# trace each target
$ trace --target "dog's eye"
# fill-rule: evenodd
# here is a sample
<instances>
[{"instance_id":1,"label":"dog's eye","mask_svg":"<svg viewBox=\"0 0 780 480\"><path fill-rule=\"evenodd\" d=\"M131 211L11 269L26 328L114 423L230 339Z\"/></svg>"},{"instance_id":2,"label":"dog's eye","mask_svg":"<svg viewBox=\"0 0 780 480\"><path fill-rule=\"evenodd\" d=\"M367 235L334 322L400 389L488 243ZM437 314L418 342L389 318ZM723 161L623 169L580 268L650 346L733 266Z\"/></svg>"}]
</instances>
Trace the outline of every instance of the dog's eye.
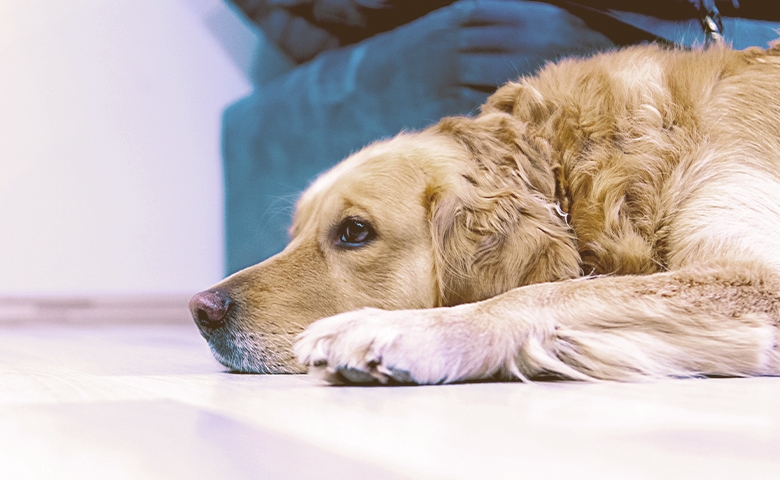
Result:
<instances>
[{"instance_id":1,"label":"dog's eye","mask_svg":"<svg viewBox=\"0 0 780 480\"><path fill-rule=\"evenodd\" d=\"M375 237L375 233L371 226L366 222L357 218L347 218L340 224L337 234L337 241L338 245L346 247L360 247L372 241Z\"/></svg>"}]
</instances>

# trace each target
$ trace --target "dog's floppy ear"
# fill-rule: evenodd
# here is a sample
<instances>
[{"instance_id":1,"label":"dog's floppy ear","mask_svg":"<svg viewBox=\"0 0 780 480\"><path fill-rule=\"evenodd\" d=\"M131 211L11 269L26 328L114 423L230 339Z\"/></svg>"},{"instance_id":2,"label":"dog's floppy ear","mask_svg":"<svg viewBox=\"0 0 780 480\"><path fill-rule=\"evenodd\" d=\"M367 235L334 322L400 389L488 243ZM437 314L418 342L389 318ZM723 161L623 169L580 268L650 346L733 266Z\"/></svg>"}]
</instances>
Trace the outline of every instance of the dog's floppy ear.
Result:
<instances>
[{"instance_id":1,"label":"dog's floppy ear","mask_svg":"<svg viewBox=\"0 0 780 480\"><path fill-rule=\"evenodd\" d=\"M450 179L448 183L430 185L426 192L430 215L436 272L438 276L441 305L452 305L476 301L494 296L522 285L570 278L579 274L579 258L574 237L564 219L556 213L556 182L547 147L542 143L534 143L522 137L524 126L508 115L496 114L476 118L456 117L443 120L437 127L439 133L452 136L462 147L467 157L458 176Z\"/></svg>"}]
</instances>

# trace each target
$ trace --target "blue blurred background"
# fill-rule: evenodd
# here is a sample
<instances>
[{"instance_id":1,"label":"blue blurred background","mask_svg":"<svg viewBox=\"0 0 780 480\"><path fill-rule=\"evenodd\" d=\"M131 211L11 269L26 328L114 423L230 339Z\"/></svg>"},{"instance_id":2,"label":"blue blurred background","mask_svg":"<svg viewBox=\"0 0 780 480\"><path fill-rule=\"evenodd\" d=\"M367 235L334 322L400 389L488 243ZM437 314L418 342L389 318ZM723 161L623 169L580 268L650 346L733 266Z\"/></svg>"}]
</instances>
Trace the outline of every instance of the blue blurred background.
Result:
<instances>
[{"instance_id":1,"label":"blue blurred background","mask_svg":"<svg viewBox=\"0 0 780 480\"><path fill-rule=\"evenodd\" d=\"M705 42L699 19L715 6L726 15L739 15L765 19L777 15L771 7L747 0L737 10L732 2L675 0L636 1L598 0L537 2L517 0L234 0L244 14L268 36L270 48L285 58L287 62L265 60L256 64L254 93L231 106L224 116L223 133L226 188L226 268L230 273L277 253L287 242L286 230L297 194L319 173L361 146L405 129L419 129L446 115L473 113L497 86L523 75L533 74L543 63L568 55L578 55L646 41L659 41L691 47ZM763 45L776 37L776 23L730 18L725 19L726 38L738 48Z\"/></svg>"}]
</instances>

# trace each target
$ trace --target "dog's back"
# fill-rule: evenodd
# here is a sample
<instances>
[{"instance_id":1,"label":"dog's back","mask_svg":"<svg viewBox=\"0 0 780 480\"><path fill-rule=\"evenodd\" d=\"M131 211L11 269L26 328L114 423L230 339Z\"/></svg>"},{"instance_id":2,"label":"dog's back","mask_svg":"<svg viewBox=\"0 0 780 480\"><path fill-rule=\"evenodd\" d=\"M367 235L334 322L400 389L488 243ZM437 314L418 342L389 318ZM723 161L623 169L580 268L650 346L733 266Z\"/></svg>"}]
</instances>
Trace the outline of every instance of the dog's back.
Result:
<instances>
[{"instance_id":1,"label":"dog's back","mask_svg":"<svg viewBox=\"0 0 780 480\"><path fill-rule=\"evenodd\" d=\"M780 45L768 50L752 49L740 52L721 47L695 52L644 46L603 54L586 60L570 59L546 67L539 76L504 85L484 105L482 116L509 112L528 124L525 135L547 138L562 169L565 209L570 214L575 228L586 273L653 273L720 256L733 261L742 258L759 259L780 269L780 196L767 193L780 190ZM760 231L764 241L753 241L756 233Z\"/></svg>"}]
</instances>

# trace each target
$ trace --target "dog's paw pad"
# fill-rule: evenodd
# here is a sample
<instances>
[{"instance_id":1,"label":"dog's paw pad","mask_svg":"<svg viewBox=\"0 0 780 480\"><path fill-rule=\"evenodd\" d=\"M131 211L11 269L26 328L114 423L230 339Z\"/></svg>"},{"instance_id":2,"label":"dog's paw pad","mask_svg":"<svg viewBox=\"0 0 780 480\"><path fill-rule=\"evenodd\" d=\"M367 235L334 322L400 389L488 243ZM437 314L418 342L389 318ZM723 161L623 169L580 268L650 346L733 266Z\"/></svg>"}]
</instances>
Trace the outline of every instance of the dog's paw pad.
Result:
<instances>
[{"instance_id":1,"label":"dog's paw pad","mask_svg":"<svg viewBox=\"0 0 780 480\"><path fill-rule=\"evenodd\" d=\"M375 383L379 380L373 376L369 373L353 368L340 368L336 371L349 383L362 384L371 383Z\"/></svg>"},{"instance_id":2,"label":"dog's paw pad","mask_svg":"<svg viewBox=\"0 0 780 480\"><path fill-rule=\"evenodd\" d=\"M398 369L392 368L388 368L386 374L396 382L403 384L417 384L417 383L409 372L405 370Z\"/></svg>"},{"instance_id":3,"label":"dog's paw pad","mask_svg":"<svg viewBox=\"0 0 780 480\"><path fill-rule=\"evenodd\" d=\"M336 375L337 379L335 382L331 374L330 383L369 385L367 384L398 385L411 385L417 383L409 372L404 370L385 367L381 366L370 366L368 371L350 367L336 368Z\"/></svg>"}]
</instances>

